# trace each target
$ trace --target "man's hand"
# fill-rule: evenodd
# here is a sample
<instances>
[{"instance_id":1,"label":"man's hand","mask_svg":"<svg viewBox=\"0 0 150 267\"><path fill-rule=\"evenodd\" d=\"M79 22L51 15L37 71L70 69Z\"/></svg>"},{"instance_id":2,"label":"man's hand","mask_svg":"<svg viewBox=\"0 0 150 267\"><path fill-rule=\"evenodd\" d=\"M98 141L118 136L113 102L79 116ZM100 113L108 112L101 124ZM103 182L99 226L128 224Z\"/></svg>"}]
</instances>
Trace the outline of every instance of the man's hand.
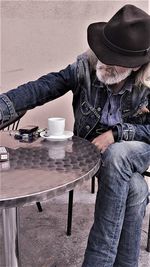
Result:
<instances>
[{"instance_id":1,"label":"man's hand","mask_svg":"<svg viewBox=\"0 0 150 267\"><path fill-rule=\"evenodd\" d=\"M113 135L112 130L110 130L102 134L95 138L92 142L101 152L102 153L107 149L109 145L115 142L114 139Z\"/></svg>"}]
</instances>

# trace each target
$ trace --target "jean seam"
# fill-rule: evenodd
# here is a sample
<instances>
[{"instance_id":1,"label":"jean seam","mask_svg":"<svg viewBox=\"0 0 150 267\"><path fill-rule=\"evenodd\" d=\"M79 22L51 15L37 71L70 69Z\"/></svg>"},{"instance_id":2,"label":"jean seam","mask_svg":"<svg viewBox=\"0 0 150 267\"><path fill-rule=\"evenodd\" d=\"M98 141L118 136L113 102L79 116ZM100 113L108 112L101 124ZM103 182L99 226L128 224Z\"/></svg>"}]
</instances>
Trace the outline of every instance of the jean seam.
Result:
<instances>
[{"instance_id":1,"label":"jean seam","mask_svg":"<svg viewBox=\"0 0 150 267\"><path fill-rule=\"evenodd\" d=\"M111 244L109 248L109 251L111 251L113 246L114 241L116 233L117 233L117 229L120 224L119 223L118 221L117 224L118 225L116 225L114 233ZM106 265L105 263L104 267L108 267L107 263L108 265L108 262L109 258L110 260L110 256L108 256L106 260ZM121 213L122 207L120 204L119 216ZM120 202L121 204L123 199L123 197Z\"/></svg>"}]
</instances>

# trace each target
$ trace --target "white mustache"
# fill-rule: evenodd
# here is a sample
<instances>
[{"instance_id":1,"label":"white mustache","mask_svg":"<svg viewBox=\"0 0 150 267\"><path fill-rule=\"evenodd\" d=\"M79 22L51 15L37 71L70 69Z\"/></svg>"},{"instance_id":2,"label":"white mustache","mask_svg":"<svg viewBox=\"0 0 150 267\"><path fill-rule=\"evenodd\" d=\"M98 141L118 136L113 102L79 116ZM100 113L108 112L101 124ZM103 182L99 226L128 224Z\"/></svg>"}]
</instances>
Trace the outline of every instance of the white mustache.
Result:
<instances>
[{"instance_id":1,"label":"white mustache","mask_svg":"<svg viewBox=\"0 0 150 267\"><path fill-rule=\"evenodd\" d=\"M109 66L104 64L100 62L97 62L96 69L96 74L99 80L106 84L111 84L118 83L126 78L130 75L132 70L128 69L123 72L120 73L114 66Z\"/></svg>"},{"instance_id":2,"label":"white mustache","mask_svg":"<svg viewBox=\"0 0 150 267\"><path fill-rule=\"evenodd\" d=\"M100 66L96 68L96 71L103 71L108 74L112 76L118 75L118 74L117 70L111 67L108 67Z\"/></svg>"}]
</instances>

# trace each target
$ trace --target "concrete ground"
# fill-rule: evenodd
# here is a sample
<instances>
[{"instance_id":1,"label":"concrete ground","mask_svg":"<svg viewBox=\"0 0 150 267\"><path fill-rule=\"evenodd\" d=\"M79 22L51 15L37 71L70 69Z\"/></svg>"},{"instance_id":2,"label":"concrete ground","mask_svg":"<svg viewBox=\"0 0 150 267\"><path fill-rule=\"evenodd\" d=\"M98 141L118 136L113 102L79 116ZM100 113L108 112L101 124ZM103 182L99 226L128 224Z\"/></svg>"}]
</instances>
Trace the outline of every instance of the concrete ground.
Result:
<instances>
[{"instance_id":1,"label":"concrete ground","mask_svg":"<svg viewBox=\"0 0 150 267\"><path fill-rule=\"evenodd\" d=\"M57 267L80 267L83 259L84 251L86 246L89 230L92 224L95 198L95 193L93 196L90 192L90 181L86 181L80 188L75 188L74 203L73 216L72 235L68 237L65 232L66 232L67 207L68 199L68 193L56 198L54 198L42 204L43 212L39 213L35 204L33 205L20 208L20 237L21 249L22 267L52 267L55 262ZM144 220L142 234L141 250L139 262L139 267L146 267L150 266L150 253L146 252L146 247L148 224L148 215L150 208L149 204ZM2 232L2 221L0 215L0 267L9 267L4 265L3 252L2 243L3 245Z\"/></svg>"}]
</instances>

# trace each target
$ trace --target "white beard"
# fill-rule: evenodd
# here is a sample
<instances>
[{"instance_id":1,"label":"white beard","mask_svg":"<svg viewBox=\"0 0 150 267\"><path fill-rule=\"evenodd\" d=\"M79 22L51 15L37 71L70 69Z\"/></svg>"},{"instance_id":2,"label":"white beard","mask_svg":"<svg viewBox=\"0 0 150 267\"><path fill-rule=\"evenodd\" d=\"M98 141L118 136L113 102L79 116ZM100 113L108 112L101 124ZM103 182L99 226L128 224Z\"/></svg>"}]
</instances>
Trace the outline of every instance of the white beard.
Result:
<instances>
[{"instance_id":1,"label":"white beard","mask_svg":"<svg viewBox=\"0 0 150 267\"><path fill-rule=\"evenodd\" d=\"M109 66L104 64L99 61L98 60L96 67L96 74L98 79L105 84L111 85L112 84L117 84L124 80L125 79L131 74L132 70L131 68L127 68L116 66Z\"/></svg>"}]
</instances>

